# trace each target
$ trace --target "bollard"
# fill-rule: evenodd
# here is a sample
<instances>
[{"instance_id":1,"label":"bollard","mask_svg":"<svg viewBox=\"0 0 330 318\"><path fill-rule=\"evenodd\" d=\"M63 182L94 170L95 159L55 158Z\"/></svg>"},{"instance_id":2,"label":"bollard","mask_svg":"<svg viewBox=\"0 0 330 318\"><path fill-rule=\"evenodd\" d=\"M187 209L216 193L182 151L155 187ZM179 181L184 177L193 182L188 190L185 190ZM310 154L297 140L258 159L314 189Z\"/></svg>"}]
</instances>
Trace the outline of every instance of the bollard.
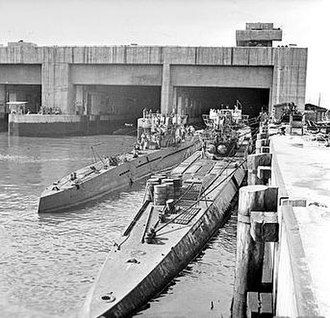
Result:
<instances>
[{"instance_id":1,"label":"bollard","mask_svg":"<svg viewBox=\"0 0 330 318\"><path fill-rule=\"evenodd\" d=\"M235 277L234 294L232 308L232 317L239 318L245 318L247 301L247 291L254 291L261 287L262 269L264 250L264 239L271 240L270 235L276 236L274 233L274 216L263 213L256 215L252 218L254 221L252 231L257 239L255 242L251 236L251 211L261 212L270 211L274 213L277 209L277 204L278 188L271 187L267 187L263 185L249 185L251 186L242 187L239 192L238 218L237 231L237 247L236 260ZM271 225L267 224L267 217L270 221ZM266 230L266 234L261 231Z\"/></svg>"}]
</instances>

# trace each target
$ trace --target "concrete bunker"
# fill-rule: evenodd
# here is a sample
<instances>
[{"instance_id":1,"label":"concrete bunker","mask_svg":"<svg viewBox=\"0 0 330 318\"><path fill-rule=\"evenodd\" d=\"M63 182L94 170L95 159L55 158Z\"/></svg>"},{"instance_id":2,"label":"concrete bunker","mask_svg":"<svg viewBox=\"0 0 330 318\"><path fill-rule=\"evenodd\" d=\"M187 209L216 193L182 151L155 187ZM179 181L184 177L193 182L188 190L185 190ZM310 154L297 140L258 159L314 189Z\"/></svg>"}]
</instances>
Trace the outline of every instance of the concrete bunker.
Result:
<instances>
[{"instance_id":1,"label":"concrete bunker","mask_svg":"<svg viewBox=\"0 0 330 318\"><path fill-rule=\"evenodd\" d=\"M248 26L247 31L238 37L237 47L190 47L156 46L49 47L25 46L21 43L0 48L0 126L7 114L5 108L6 98L5 85L39 85L41 89L41 105L46 108L59 109L61 115L35 116L8 116L14 127L30 125L33 132L41 121L48 127L53 126L64 133L77 134L91 134L110 133L125 122L134 123L145 107L168 115L175 109L178 113L190 115L191 123L199 122L202 114L222 103L231 106L238 100L243 106L243 111L254 118L264 105L271 111L272 105L287 102L294 102L302 110L305 100L307 57L307 49L294 47L271 47L272 41L280 38L280 31L269 25L257 25ZM46 134L51 135L53 130L47 128ZM179 92L184 88L185 94ZM252 91L256 97L250 96Z\"/></svg>"}]
</instances>

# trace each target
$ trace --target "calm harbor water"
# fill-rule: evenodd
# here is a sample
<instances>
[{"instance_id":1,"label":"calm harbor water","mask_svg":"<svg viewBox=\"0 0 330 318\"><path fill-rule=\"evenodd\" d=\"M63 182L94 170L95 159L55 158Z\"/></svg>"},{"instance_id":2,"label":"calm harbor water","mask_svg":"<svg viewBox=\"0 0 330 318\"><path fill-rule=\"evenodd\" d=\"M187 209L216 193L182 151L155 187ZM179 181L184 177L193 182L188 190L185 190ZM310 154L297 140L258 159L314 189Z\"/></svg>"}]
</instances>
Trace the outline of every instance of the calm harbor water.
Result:
<instances>
[{"instance_id":1,"label":"calm harbor water","mask_svg":"<svg viewBox=\"0 0 330 318\"><path fill-rule=\"evenodd\" d=\"M71 137L58 139L44 138L9 137L4 133L0 133L0 313L0 317L67 317L74 316L84 299L110 247L114 244L133 215L136 207L142 201L144 190L144 181L134 184L131 188L108 195L97 201L85 205L78 209L63 213L38 215L37 210L38 198L45 187L67 173L91 162L91 146L97 144L96 148L100 154L112 154L121 153L131 149L135 137L123 136L101 136ZM222 317L228 317L232 293L234 261L236 221L234 215L209 244L207 249L179 275L166 291L150 302L147 307L136 315L144 317Z\"/></svg>"}]
</instances>

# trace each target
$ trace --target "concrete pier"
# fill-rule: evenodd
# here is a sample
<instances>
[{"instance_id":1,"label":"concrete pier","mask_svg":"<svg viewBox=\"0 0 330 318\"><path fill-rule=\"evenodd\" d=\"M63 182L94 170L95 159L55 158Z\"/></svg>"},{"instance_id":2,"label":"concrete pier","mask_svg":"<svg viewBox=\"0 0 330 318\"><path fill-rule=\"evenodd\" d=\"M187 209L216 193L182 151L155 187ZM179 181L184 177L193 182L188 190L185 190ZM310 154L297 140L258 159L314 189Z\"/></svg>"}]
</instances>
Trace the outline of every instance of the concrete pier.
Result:
<instances>
[{"instance_id":1,"label":"concrete pier","mask_svg":"<svg viewBox=\"0 0 330 318\"><path fill-rule=\"evenodd\" d=\"M106 115L99 116L95 115L51 115L31 114L27 115L13 114L9 114L8 133L14 136L54 137L73 136L81 135L102 134L110 134L121 127L125 121L125 116L117 116L113 118Z\"/></svg>"},{"instance_id":2,"label":"concrete pier","mask_svg":"<svg viewBox=\"0 0 330 318\"><path fill-rule=\"evenodd\" d=\"M232 312L233 317L330 317L330 280L329 276L330 260L328 249L330 238L330 149L328 143L324 141L317 141L316 135L305 131L304 135L295 133L287 134L290 130L288 126L286 135L277 134L277 128L270 130L268 124L260 123L260 131L267 130L271 134L269 152L248 156L248 184L268 184L270 189L277 189L277 195L273 197L273 212L267 214L266 209L259 209L261 199L245 203L237 211L247 210L249 217L238 215L237 248L234 294ZM240 203L246 196L245 191L253 190L255 186L250 185L240 189ZM259 156L270 156L270 165L264 166L262 162L258 160ZM262 241L264 248L261 255L258 245ZM242 226L251 228L242 232ZM254 261L258 255L258 264ZM250 207L251 203L258 208ZM267 187L263 185L258 187Z\"/></svg>"},{"instance_id":3,"label":"concrete pier","mask_svg":"<svg viewBox=\"0 0 330 318\"><path fill-rule=\"evenodd\" d=\"M330 149L316 141L312 141L309 136L287 136L272 136L271 141L271 147L273 155L272 176L272 184L279 187L280 204L279 209L280 234L279 245L277 251L278 263L274 270L277 281L276 300L276 315L293 317L302 316L330 316L330 278L329 274L330 262L329 250L330 234Z\"/></svg>"}]
</instances>

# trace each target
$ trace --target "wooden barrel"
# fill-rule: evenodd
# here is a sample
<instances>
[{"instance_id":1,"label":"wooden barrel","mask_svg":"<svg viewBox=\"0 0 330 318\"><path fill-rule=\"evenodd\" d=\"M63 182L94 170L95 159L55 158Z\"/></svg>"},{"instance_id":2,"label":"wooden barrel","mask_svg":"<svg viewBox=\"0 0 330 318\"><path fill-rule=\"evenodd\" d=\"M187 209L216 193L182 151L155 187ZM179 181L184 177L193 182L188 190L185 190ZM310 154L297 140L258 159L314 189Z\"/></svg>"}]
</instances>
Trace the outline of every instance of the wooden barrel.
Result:
<instances>
[{"instance_id":1,"label":"wooden barrel","mask_svg":"<svg viewBox=\"0 0 330 318\"><path fill-rule=\"evenodd\" d=\"M157 178L161 181L167 178L167 176L163 174L156 174L151 177L153 178Z\"/></svg>"},{"instance_id":2,"label":"wooden barrel","mask_svg":"<svg viewBox=\"0 0 330 318\"><path fill-rule=\"evenodd\" d=\"M173 178L174 192L174 198L177 199L180 197L181 193L182 183L182 179L180 178Z\"/></svg>"},{"instance_id":3,"label":"wooden barrel","mask_svg":"<svg viewBox=\"0 0 330 318\"><path fill-rule=\"evenodd\" d=\"M151 201L153 200L154 196L154 186L160 184L160 182L159 180L154 178L151 178L147 180L146 187L146 194L145 199Z\"/></svg>"},{"instance_id":4,"label":"wooden barrel","mask_svg":"<svg viewBox=\"0 0 330 318\"><path fill-rule=\"evenodd\" d=\"M168 199L174 199L174 179L168 178L162 180L162 184L166 184L167 188L167 195Z\"/></svg>"},{"instance_id":5,"label":"wooden barrel","mask_svg":"<svg viewBox=\"0 0 330 318\"><path fill-rule=\"evenodd\" d=\"M162 183L169 183L173 182L173 178L164 178L166 179L162 179Z\"/></svg>"},{"instance_id":6,"label":"wooden barrel","mask_svg":"<svg viewBox=\"0 0 330 318\"><path fill-rule=\"evenodd\" d=\"M157 182L159 185L161 183L161 179L155 175L156 176L152 176L146 181L149 182L153 183Z\"/></svg>"},{"instance_id":7,"label":"wooden barrel","mask_svg":"<svg viewBox=\"0 0 330 318\"><path fill-rule=\"evenodd\" d=\"M174 199L174 187L173 183L166 183L167 191L167 199Z\"/></svg>"},{"instance_id":8,"label":"wooden barrel","mask_svg":"<svg viewBox=\"0 0 330 318\"><path fill-rule=\"evenodd\" d=\"M169 178L164 178L166 179L162 179L161 182L163 184L173 184L173 179Z\"/></svg>"},{"instance_id":9,"label":"wooden barrel","mask_svg":"<svg viewBox=\"0 0 330 318\"><path fill-rule=\"evenodd\" d=\"M164 205L166 204L167 196L167 188L166 184L161 184L159 185L154 185L154 204L157 205Z\"/></svg>"}]
</instances>

